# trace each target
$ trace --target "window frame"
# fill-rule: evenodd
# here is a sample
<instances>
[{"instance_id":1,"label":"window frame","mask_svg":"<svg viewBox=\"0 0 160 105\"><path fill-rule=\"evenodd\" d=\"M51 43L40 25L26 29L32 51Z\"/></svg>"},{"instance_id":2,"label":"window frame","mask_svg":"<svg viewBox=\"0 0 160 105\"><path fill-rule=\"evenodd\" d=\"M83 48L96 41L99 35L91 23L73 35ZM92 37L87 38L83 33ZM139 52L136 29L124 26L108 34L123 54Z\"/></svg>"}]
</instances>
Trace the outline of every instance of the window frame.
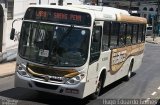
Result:
<instances>
[{"instance_id":1,"label":"window frame","mask_svg":"<svg viewBox=\"0 0 160 105\"><path fill-rule=\"evenodd\" d=\"M120 37L121 39L120 35L121 37L121 32L119 32L119 46L117 47L122 47L126 46L126 40L127 28L127 23L125 22L120 22L120 26L119 30L121 30L121 25L125 25L125 28L124 28L122 36L124 36L124 44L121 44L120 46Z\"/></svg>"},{"instance_id":2,"label":"window frame","mask_svg":"<svg viewBox=\"0 0 160 105\"><path fill-rule=\"evenodd\" d=\"M110 30L110 36L109 41L110 39L109 48L112 49L119 47L119 37L120 29L120 25L121 23L116 21L112 21L111 23ZM112 37L113 35L116 36L116 42L115 40L116 44L112 47L111 46ZM117 31L115 30L115 26L118 30ZM116 31L116 32L115 34L114 31ZM116 34L117 32L117 36ZM112 35L111 36L111 34L112 34Z\"/></svg>"},{"instance_id":3,"label":"window frame","mask_svg":"<svg viewBox=\"0 0 160 105\"><path fill-rule=\"evenodd\" d=\"M126 34L126 47L127 45L132 45L132 36L133 36L133 24L132 23L127 23L127 26L126 29L128 30L126 32L127 34ZM127 35L129 34L130 37L130 43L127 43L127 37L128 37ZM129 28L131 29L129 30ZM129 32L129 31L131 31Z\"/></svg>"},{"instance_id":4,"label":"window frame","mask_svg":"<svg viewBox=\"0 0 160 105\"><path fill-rule=\"evenodd\" d=\"M144 23L139 23L123 22L113 21L104 21L103 25L103 29L102 42L101 41L103 47L103 36L105 35L105 31L103 30L108 30L110 31L106 33L109 35L107 35L108 37L107 42L108 40L108 49L112 49L119 48L127 46L136 45L134 44L144 43L145 41L145 40L146 24ZM111 47L111 40L112 42L111 38L113 33L112 34L113 30L112 31L113 27L113 23L119 24L117 34L117 46L115 47ZM124 38L124 44L122 45L121 46L120 41L121 33ZM130 35L131 39L130 38L130 43L127 43L127 35L128 33L132 34ZM141 34L142 33L139 43L138 41L138 37L140 36L140 32L139 32L140 30L142 31ZM105 22L106 22L106 25L107 23L109 27L107 28L109 29L107 29L104 27ZM125 25L126 26L122 26L123 27L125 28L123 30L121 29L121 25ZM102 52L106 51L108 50L104 50L102 46ZM128 31L128 27L130 27L130 31ZM141 27L143 28L139 29Z\"/></svg>"},{"instance_id":5,"label":"window frame","mask_svg":"<svg viewBox=\"0 0 160 105\"><path fill-rule=\"evenodd\" d=\"M110 46L110 41L111 27L111 21L104 21L102 31L102 38L101 36L102 40L101 38L102 47L100 48L102 48L102 52L108 51ZM104 40L103 42L104 38L105 34L106 36L107 46L106 50L105 48L103 48L104 43L103 45ZM107 27L103 27L105 26L105 23ZM106 30L107 30L107 31L106 32Z\"/></svg>"},{"instance_id":6,"label":"window frame","mask_svg":"<svg viewBox=\"0 0 160 105\"><path fill-rule=\"evenodd\" d=\"M97 25L93 26L93 28L91 38L90 52L90 58L89 62L91 62L88 64L91 64L99 60L101 52L102 46L101 48L102 44L102 26L100 25ZM95 28L98 27L100 28L100 34L99 41L100 39L99 46L99 50L98 48L99 51L92 53L91 51L93 40L93 36L94 32L93 34L94 28ZM98 57L94 59L92 58L93 54L97 54L95 53L99 54L96 56Z\"/></svg>"}]
</instances>

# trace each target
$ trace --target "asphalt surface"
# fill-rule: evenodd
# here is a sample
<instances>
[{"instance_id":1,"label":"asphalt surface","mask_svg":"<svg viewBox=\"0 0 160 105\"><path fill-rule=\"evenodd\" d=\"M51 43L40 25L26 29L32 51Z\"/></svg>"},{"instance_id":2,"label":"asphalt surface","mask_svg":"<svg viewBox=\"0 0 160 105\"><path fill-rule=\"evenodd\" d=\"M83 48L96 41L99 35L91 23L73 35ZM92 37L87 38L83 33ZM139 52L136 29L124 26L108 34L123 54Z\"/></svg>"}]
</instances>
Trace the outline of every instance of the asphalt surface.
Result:
<instances>
[{"instance_id":1,"label":"asphalt surface","mask_svg":"<svg viewBox=\"0 0 160 105\"><path fill-rule=\"evenodd\" d=\"M122 105L122 102L129 102L134 100L137 102L141 102L139 101L146 102L150 102L149 105L156 105L154 104L160 105L160 104L157 104L158 99L160 99L160 49L160 45L152 44L147 44L146 46L145 53L142 65L141 66L136 72L137 73L133 73L133 77L127 82L122 79L110 85L103 89L101 96L96 100L90 100L89 97L86 98L82 100L77 99L69 97L60 96L48 93L40 92L35 91L26 89L18 88L14 88L14 76L5 77L0 79L0 105L49 105L47 104L54 105L110 105L112 104L108 102L117 102L119 101L121 105ZM112 103L113 105L116 103Z\"/></svg>"}]
</instances>

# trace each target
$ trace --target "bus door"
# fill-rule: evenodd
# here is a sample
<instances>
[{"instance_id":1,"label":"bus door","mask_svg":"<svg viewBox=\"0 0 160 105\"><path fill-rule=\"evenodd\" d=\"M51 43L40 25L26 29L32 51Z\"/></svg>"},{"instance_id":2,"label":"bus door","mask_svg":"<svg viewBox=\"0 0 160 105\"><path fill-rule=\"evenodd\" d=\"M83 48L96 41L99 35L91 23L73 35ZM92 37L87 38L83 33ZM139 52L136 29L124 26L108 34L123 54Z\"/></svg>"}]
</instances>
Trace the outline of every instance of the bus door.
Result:
<instances>
[{"instance_id":1,"label":"bus door","mask_svg":"<svg viewBox=\"0 0 160 105\"><path fill-rule=\"evenodd\" d=\"M96 82L98 74L99 64L100 51L101 45L101 38L102 30L102 26L98 25L99 26L94 26L93 28L91 40L90 53L90 61L89 65L87 78L87 82L86 84L88 89L85 90L90 90L90 92L96 91L95 90L96 86Z\"/></svg>"}]
</instances>

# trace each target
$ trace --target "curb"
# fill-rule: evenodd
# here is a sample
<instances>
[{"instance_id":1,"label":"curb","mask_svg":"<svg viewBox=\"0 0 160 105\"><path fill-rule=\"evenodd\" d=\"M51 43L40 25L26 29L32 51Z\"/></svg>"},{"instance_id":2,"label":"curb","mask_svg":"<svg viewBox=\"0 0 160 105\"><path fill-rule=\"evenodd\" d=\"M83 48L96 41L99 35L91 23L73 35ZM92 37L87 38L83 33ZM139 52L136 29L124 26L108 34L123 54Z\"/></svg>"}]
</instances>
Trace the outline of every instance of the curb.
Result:
<instances>
[{"instance_id":1,"label":"curb","mask_svg":"<svg viewBox=\"0 0 160 105\"><path fill-rule=\"evenodd\" d=\"M14 75L15 73L16 72L12 72L8 73L0 75L0 78L2 78Z\"/></svg>"},{"instance_id":2,"label":"curb","mask_svg":"<svg viewBox=\"0 0 160 105\"><path fill-rule=\"evenodd\" d=\"M147 43L158 44L157 42L146 41Z\"/></svg>"}]
</instances>

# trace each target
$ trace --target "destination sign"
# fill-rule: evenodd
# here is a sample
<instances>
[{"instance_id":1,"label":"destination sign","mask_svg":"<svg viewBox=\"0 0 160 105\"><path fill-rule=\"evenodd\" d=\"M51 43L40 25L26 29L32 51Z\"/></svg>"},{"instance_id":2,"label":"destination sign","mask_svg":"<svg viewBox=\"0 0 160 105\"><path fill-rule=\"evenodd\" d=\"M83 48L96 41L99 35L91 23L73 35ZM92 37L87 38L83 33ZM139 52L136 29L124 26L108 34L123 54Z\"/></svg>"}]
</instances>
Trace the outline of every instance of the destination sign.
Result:
<instances>
[{"instance_id":1,"label":"destination sign","mask_svg":"<svg viewBox=\"0 0 160 105\"><path fill-rule=\"evenodd\" d=\"M76 25L87 26L91 26L91 16L87 13L80 12L67 10L57 9L40 8L35 8L31 7L33 8L29 8L26 13L24 19L27 20L35 20L40 21L51 22L63 24L71 24Z\"/></svg>"}]
</instances>

